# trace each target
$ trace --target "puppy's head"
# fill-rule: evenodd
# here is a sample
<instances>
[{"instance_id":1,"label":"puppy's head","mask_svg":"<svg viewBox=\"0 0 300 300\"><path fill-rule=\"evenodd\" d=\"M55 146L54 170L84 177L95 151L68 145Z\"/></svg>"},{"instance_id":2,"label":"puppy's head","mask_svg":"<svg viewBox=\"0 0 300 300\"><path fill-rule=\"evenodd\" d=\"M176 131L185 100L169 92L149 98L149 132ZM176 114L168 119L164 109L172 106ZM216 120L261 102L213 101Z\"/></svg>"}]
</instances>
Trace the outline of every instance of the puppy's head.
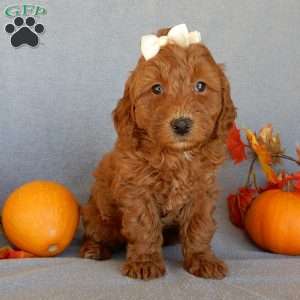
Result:
<instances>
[{"instance_id":1,"label":"puppy's head","mask_svg":"<svg viewBox=\"0 0 300 300\"><path fill-rule=\"evenodd\" d=\"M142 56L126 84L124 94L113 114L115 126L120 138L125 138L129 141L133 136L140 137L133 132L143 132L142 136L150 139L161 148L170 148L174 150L183 151L199 146L203 146L213 140L226 137L228 129L232 126L235 116L235 110L230 95L229 83L222 69L214 60L208 49L202 43L192 44L187 48L183 48L175 44L169 44L161 48L156 56L146 61ZM165 35L169 29L159 30L158 35Z\"/></svg>"}]
</instances>

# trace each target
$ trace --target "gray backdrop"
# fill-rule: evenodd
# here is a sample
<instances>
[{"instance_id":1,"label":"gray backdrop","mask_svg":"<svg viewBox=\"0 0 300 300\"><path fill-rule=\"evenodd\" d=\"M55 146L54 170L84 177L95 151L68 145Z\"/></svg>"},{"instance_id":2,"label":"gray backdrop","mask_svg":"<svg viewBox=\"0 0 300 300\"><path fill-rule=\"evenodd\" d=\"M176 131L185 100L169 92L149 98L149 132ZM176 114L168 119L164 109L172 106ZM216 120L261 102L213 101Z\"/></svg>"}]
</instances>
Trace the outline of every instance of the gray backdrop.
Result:
<instances>
[{"instance_id":1,"label":"gray backdrop","mask_svg":"<svg viewBox=\"0 0 300 300\"><path fill-rule=\"evenodd\" d=\"M243 0L222 1L218 0L163 1L69 0L33 1L28 3L39 3L48 9L48 14L38 20L47 27L38 48L34 49L27 46L15 49L10 45L8 33L4 32L4 26L11 20L3 15L3 9L18 0L0 0L0 34L0 200L0 204L12 189L24 182L36 178L44 178L57 180L69 186L82 201L86 198L92 178L90 174L102 154L110 149L115 138L110 114L122 92L128 73L134 66L139 55L139 42L141 35L150 33L159 28L185 22L191 30L200 30L205 42L212 51L217 61L225 63L232 86L233 97L238 108L240 124L257 130L265 122L271 122L280 130L289 153L293 153L295 142L300 140L299 122L300 60L299 48L300 0ZM234 168L228 162L222 170L221 183L225 193L232 191L242 180L240 174L244 168Z\"/></svg>"}]
</instances>

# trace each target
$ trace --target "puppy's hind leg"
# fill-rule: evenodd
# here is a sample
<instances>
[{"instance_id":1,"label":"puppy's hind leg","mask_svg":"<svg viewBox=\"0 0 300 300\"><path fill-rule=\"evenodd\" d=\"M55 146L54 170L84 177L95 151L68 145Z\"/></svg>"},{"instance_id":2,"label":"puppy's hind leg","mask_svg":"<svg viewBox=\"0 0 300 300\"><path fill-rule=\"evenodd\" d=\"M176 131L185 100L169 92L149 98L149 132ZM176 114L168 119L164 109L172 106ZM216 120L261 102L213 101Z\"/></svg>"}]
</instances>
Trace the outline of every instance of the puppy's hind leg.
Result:
<instances>
[{"instance_id":1,"label":"puppy's hind leg","mask_svg":"<svg viewBox=\"0 0 300 300\"><path fill-rule=\"evenodd\" d=\"M113 249L120 245L122 242L122 238L120 232L119 226L116 221L112 219L104 220L101 216L95 204L90 199L89 202L81 207L81 213L85 232L83 244L81 245L80 252L80 256L84 258L94 259L99 260L105 260L111 258Z\"/></svg>"},{"instance_id":2,"label":"puppy's hind leg","mask_svg":"<svg viewBox=\"0 0 300 300\"><path fill-rule=\"evenodd\" d=\"M97 242L91 238L87 237L85 237L82 245L80 249L80 255L83 259L84 258L99 260L104 260L109 259L112 257L112 253L110 249L102 244Z\"/></svg>"}]
</instances>

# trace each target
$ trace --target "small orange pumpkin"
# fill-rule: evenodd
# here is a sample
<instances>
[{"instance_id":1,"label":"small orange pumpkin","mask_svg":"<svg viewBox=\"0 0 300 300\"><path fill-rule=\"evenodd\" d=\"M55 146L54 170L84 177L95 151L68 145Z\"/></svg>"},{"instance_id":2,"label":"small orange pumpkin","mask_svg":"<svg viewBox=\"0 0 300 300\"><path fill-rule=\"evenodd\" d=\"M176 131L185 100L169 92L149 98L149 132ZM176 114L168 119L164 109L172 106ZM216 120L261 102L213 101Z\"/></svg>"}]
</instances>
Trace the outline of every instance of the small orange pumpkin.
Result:
<instances>
[{"instance_id":1,"label":"small orange pumpkin","mask_svg":"<svg viewBox=\"0 0 300 300\"><path fill-rule=\"evenodd\" d=\"M79 208L76 200L72 193L67 188L60 184L52 181L39 180L27 183L15 190L7 199L3 207L2 216L3 229L8 240L18 248L39 256L53 256L62 252L70 243L76 231L79 220Z\"/></svg>"},{"instance_id":2,"label":"small orange pumpkin","mask_svg":"<svg viewBox=\"0 0 300 300\"><path fill-rule=\"evenodd\" d=\"M262 193L253 201L245 217L245 227L252 240L259 246L264 249L275 253L291 255L300 255L300 192L286 192L278 189L274 189Z\"/></svg>"}]
</instances>

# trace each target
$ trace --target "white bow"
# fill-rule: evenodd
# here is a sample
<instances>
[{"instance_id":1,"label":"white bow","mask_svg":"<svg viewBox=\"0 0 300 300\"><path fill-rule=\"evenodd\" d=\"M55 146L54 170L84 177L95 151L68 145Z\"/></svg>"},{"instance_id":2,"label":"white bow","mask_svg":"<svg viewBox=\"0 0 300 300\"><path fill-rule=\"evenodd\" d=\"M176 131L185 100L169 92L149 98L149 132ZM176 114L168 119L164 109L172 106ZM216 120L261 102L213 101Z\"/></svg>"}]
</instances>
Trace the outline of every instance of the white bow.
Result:
<instances>
[{"instance_id":1,"label":"white bow","mask_svg":"<svg viewBox=\"0 0 300 300\"><path fill-rule=\"evenodd\" d=\"M201 36L200 32L196 31L192 32L189 32L187 26L184 24L180 24L171 28L166 36L157 37L156 35L148 35L142 36L141 41L141 50L142 54L146 60L148 60L156 56L160 49L162 47L168 44L168 43L172 44L176 44L180 46L185 48L192 44L201 42Z\"/></svg>"}]
</instances>

